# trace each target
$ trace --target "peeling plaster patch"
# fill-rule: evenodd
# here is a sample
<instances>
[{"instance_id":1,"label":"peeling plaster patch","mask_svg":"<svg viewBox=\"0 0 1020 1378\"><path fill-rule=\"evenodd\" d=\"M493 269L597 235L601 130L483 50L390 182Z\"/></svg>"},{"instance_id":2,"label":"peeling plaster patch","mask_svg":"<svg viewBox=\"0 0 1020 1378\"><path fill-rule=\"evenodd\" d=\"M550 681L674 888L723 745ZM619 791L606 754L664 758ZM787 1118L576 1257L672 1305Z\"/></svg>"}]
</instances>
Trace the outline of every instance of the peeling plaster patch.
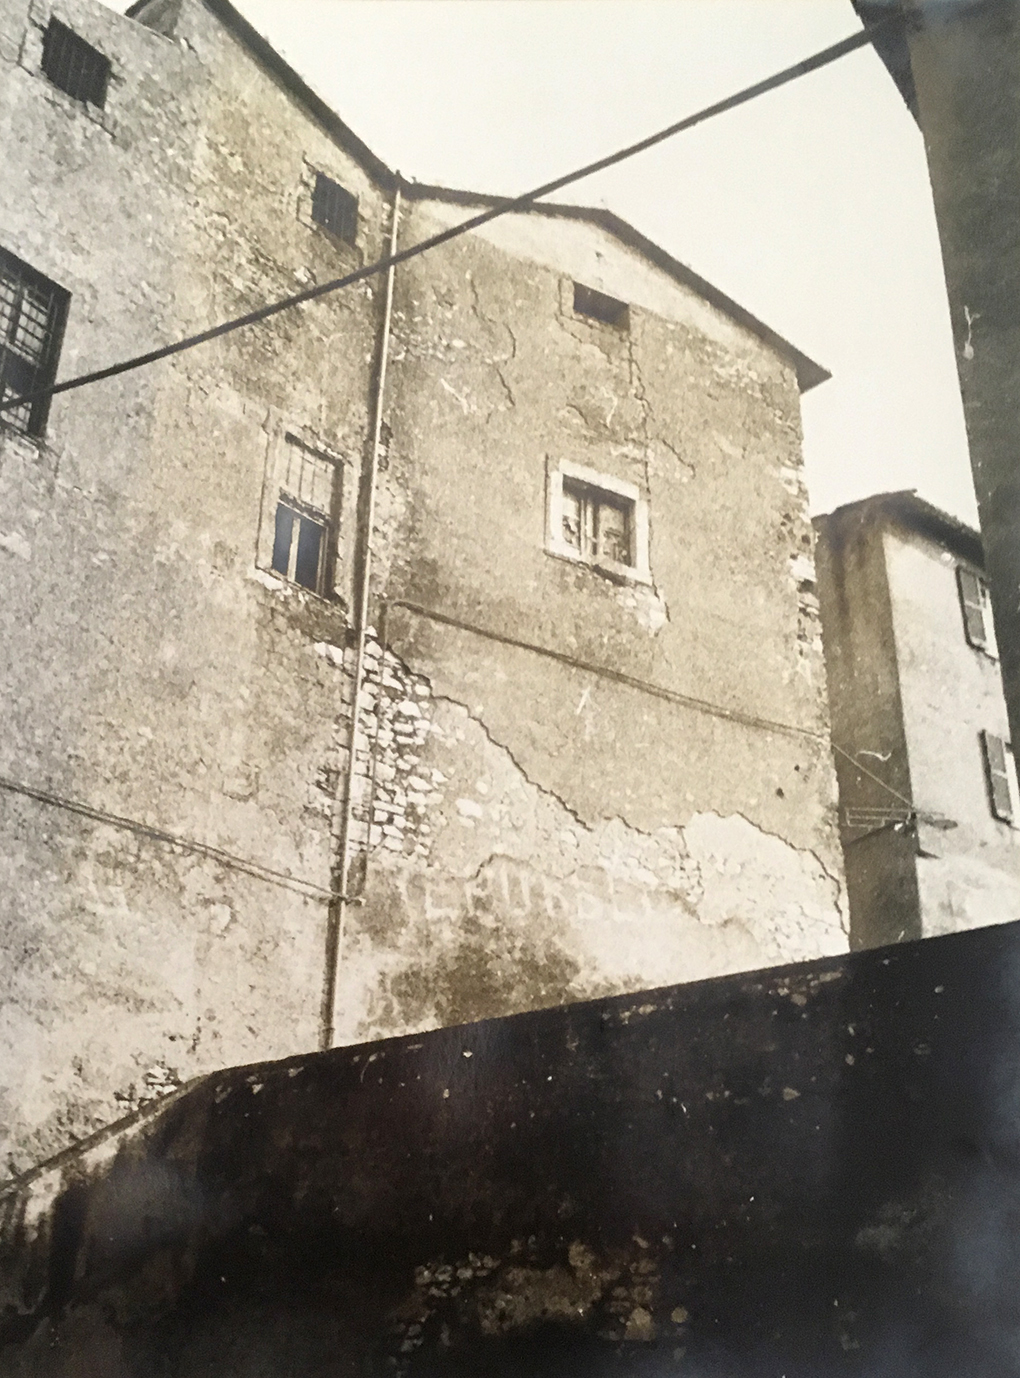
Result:
<instances>
[{"instance_id":1,"label":"peeling plaster patch","mask_svg":"<svg viewBox=\"0 0 1020 1378\"><path fill-rule=\"evenodd\" d=\"M532 1241L513 1240L504 1258L472 1253L450 1261L441 1256L415 1268L415 1289L401 1308L394 1330L388 1364L398 1376L411 1371L416 1350L426 1342L426 1329L440 1331L455 1348L480 1336L488 1338L533 1333L536 1326L553 1324L564 1327L594 1328L602 1339L641 1344L654 1340L658 1331L651 1317L661 1289L660 1262L637 1238L626 1248L605 1249L575 1240L551 1257L540 1257Z\"/></svg>"},{"instance_id":2,"label":"peeling plaster patch","mask_svg":"<svg viewBox=\"0 0 1020 1378\"><path fill-rule=\"evenodd\" d=\"M786 492L792 496L802 498L804 494L804 482L801 470L787 465L780 465L776 472L780 482Z\"/></svg>"},{"instance_id":3,"label":"peeling plaster patch","mask_svg":"<svg viewBox=\"0 0 1020 1378\"><path fill-rule=\"evenodd\" d=\"M467 399L455 390L452 386L446 379L441 378L439 381L442 388L453 397L460 405L466 416L472 410Z\"/></svg>"},{"instance_id":4,"label":"peeling plaster patch","mask_svg":"<svg viewBox=\"0 0 1020 1378\"><path fill-rule=\"evenodd\" d=\"M769 963L793 962L842 952L847 949L840 917L840 886L812 854L799 851L779 838L765 833L740 816L722 818L714 814L696 815L683 831L690 857L702 874L704 891L698 914L705 923L738 921L751 933Z\"/></svg>"},{"instance_id":5,"label":"peeling plaster patch","mask_svg":"<svg viewBox=\"0 0 1020 1378\"><path fill-rule=\"evenodd\" d=\"M815 561L809 556L804 554L799 554L790 558L790 574L796 581L814 583L816 579Z\"/></svg>"},{"instance_id":6,"label":"peeling plaster patch","mask_svg":"<svg viewBox=\"0 0 1020 1378\"><path fill-rule=\"evenodd\" d=\"M7 533L0 532L0 549L27 561L31 559L32 547L26 538L17 532Z\"/></svg>"},{"instance_id":7,"label":"peeling plaster patch","mask_svg":"<svg viewBox=\"0 0 1020 1378\"><path fill-rule=\"evenodd\" d=\"M972 312L968 306L964 305L964 312L967 328L967 333L962 348L962 353L965 360L972 361L975 356L973 344L973 325L982 315L978 312Z\"/></svg>"},{"instance_id":8,"label":"peeling plaster patch","mask_svg":"<svg viewBox=\"0 0 1020 1378\"><path fill-rule=\"evenodd\" d=\"M363 905L352 914L341 975L342 1040L349 1041L429 1028L504 1013L843 952L848 947L838 885L816 858L740 817L698 813L686 824L642 832L616 817L587 824L570 810L569 802L529 779L511 754L463 704L432 697L427 731L404 745L416 755L413 773L395 771L388 809L428 780L418 811L396 808L393 823L374 833Z\"/></svg>"},{"instance_id":9,"label":"peeling plaster patch","mask_svg":"<svg viewBox=\"0 0 1020 1378\"><path fill-rule=\"evenodd\" d=\"M284 580L270 574L256 567L250 571L249 577L266 588L275 592L290 595L291 589Z\"/></svg>"},{"instance_id":10,"label":"peeling plaster patch","mask_svg":"<svg viewBox=\"0 0 1020 1378\"><path fill-rule=\"evenodd\" d=\"M313 644L315 652L337 668L344 668L344 649L329 643L321 642Z\"/></svg>"}]
</instances>

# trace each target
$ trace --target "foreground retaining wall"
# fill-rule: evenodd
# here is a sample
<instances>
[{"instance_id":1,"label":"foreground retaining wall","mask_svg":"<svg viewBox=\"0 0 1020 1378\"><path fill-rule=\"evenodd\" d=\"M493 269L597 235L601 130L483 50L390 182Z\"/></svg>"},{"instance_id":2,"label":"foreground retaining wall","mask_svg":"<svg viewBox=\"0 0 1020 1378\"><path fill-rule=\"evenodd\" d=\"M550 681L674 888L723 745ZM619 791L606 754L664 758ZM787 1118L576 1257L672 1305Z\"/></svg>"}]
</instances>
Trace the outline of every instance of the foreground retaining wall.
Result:
<instances>
[{"instance_id":1,"label":"foreground retaining wall","mask_svg":"<svg viewBox=\"0 0 1020 1378\"><path fill-rule=\"evenodd\" d=\"M530 1375L622 1373L732 1375L955 1375L979 1378L1020 1373L1020 1247L1013 1217L1020 1197L1020 925L1013 924L841 958L533 1013L233 1071L205 1079L87 1148L9 1187L5 1195L3 1375L103 1375Z\"/></svg>"}]
</instances>

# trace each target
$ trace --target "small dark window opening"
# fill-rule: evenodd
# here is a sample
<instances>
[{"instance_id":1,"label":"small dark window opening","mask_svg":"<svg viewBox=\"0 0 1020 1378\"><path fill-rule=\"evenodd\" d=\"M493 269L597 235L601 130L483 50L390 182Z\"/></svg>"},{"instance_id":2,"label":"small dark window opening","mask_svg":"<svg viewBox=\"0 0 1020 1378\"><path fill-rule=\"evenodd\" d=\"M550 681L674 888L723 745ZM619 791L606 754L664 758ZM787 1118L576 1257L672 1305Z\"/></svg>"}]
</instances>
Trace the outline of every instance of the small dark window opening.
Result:
<instances>
[{"instance_id":1,"label":"small dark window opening","mask_svg":"<svg viewBox=\"0 0 1020 1378\"><path fill-rule=\"evenodd\" d=\"M312 204L312 220L346 242L353 244L356 240L358 224L358 201L356 196L322 173L317 173Z\"/></svg>"},{"instance_id":2,"label":"small dark window opening","mask_svg":"<svg viewBox=\"0 0 1020 1378\"><path fill-rule=\"evenodd\" d=\"M48 387L54 380L70 295L12 254L0 248L0 397L4 402ZM0 412L0 422L29 435L41 435L45 428L50 399L44 398Z\"/></svg>"},{"instance_id":3,"label":"small dark window opening","mask_svg":"<svg viewBox=\"0 0 1020 1378\"><path fill-rule=\"evenodd\" d=\"M629 329L629 305L596 290L575 282L573 286L573 308L575 313L595 319L623 330Z\"/></svg>"},{"instance_id":4,"label":"small dark window opening","mask_svg":"<svg viewBox=\"0 0 1020 1378\"><path fill-rule=\"evenodd\" d=\"M282 496L276 512L272 568L289 580L315 592L321 592L323 581L323 567L326 548L327 523L322 515L300 510L291 504Z\"/></svg>"},{"instance_id":5,"label":"small dark window opening","mask_svg":"<svg viewBox=\"0 0 1020 1378\"><path fill-rule=\"evenodd\" d=\"M615 564L633 566L633 502L620 496L603 491L585 483L564 478L562 490L562 535L564 543L584 558L597 563L604 560Z\"/></svg>"},{"instance_id":6,"label":"small dark window opening","mask_svg":"<svg viewBox=\"0 0 1020 1378\"><path fill-rule=\"evenodd\" d=\"M59 88L72 97L102 107L105 102L111 67L110 60L57 19L51 19L44 35L42 69L45 75Z\"/></svg>"},{"instance_id":7,"label":"small dark window opening","mask_svg":"<svg viewBox=\"0 0 1020 1378\"><path fill-rule=\"evenodd\" d=\"M982 731L981 736L991 811L994 817L1010 823L1013 818L1013 807L1007 758L1007 754L1010 750L1009 745L1000 738L987 731Z\"/></svg>"}]
</instances>

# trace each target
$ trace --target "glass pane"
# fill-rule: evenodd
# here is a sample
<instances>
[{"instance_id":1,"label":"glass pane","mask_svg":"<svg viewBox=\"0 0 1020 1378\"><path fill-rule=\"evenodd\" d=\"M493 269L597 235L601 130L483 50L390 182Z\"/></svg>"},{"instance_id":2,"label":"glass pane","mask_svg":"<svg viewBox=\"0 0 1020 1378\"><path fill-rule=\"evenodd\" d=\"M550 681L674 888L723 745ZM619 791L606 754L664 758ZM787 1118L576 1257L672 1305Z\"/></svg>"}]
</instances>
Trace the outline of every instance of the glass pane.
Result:
<instances>
[{"instance_id":1,"label":"glass pane","mask_svg":"<svg viewBox=\"0 0 1020 1378\"><path fill-rule=\"evenodd\" d=\"M277 507L276 514L272 569L288 577L293 526L296 513L281 502Z\"/></svg>"},{"instance_id":2,"label":"glass pane","mask_svg":"<svg viewBox=\"0 0 1020 1378\"><path fill-rule=\"evenodd\" d=\"M580 552L582 548L582 538L583 504L580 495L564 486L562 496L562 534L565 544Z\"/></svg>"},{"instance_id":3,"label":"glass pane","mask_svg":"<svg viewBox=\"0 0 1020 1378\"><path fill-rule=\"evenodd\" d=\"M598 555L613 562L628 565L632 563L629 513L626 507L602 500L598 507Z\"/></svg>"},{"instance_id":4,"label":"glass pane","mask_svg":"<svg viewBox=\"0 0 1020 1378\"><path fill-rule=\"evenodd\" d=\"M312 590L318 590L320 557L324 528L319 524L306 517L301 517L294 579L297 583Z\"/></svg>"},{"instance_id":5,"label":"glass pane","mask_svg":"<svg viewBox=\"0 0 1020 1378\"><path fill-rule=\"evenodd\" d=\"M41 359L45 350L49 325L49 300L31 286L26 285L21 305L21 309L16 327L11 337L13 346L27 358L35 362Z\"/></svg>"}]
</instances>

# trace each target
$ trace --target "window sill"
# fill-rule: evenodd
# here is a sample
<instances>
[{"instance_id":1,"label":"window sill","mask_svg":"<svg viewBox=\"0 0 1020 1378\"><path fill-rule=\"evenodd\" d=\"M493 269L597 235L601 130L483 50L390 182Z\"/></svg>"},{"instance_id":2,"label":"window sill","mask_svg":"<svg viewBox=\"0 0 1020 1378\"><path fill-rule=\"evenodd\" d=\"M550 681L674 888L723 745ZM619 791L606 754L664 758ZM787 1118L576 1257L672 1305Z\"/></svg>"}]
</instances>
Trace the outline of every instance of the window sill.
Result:
<instances>
[{"instance_id":1,"label":"window sill","mask_svg":"<svg viewBox=\"0 0 1020 1378\"><path fill-rule=\"evenodd\" d=\"M637 567L611 561L591 559L566 547L547 547L545 553L551 557L589 570L614 583L652 587L653 582L650 573Z\"/></svg>"},{"instance_id":2,"label":"window sill","mask_svg":"<svg viewBox=\"0 0 1020 1378\"><path fill-rule=\"evenodd\" d=\"M3 420L0 413L0 445L8 446L14 451L21 450L26 458L43 456L50 452L51 448L47 443L45 435L36 435L28 433Z\"/></svg>"},{"instance_id":3,"label":"window sill","mask_svg":"<svg viewBox=\"0 0 1020 1378\"><path fill-rule=\"evenodd\" d=\"M346 613L346 604L343 598L335 592L322 594L285 578L274 571L260 566L255 566L249 574L249 578L271 592L296 601L298 605L308 604L314 608Z\"/></svg>"}]
</instances>

